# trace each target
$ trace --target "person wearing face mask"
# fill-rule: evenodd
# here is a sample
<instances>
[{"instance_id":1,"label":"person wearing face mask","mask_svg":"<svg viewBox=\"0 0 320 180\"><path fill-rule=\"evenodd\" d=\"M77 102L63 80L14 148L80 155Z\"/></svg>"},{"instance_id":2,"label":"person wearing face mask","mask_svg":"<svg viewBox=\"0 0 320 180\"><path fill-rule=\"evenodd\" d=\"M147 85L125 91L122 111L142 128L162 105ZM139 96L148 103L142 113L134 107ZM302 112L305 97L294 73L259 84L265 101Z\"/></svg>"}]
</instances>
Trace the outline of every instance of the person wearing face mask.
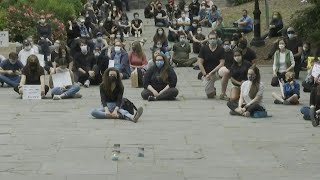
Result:
<instances>
[{"instance_id":1,"label":"person wearing face mask","mask_svg":"<svg viewBox=\"0 0 320 180\"><path fill-rule=\"evenodd\" d=\"M314 86L311 90L309 104L309 106L306 106L302 107L300 111L303 115L303 119L307 120L311 120L313 126L315 127L319 126L320 118L320 79L320 75L316 76L318 77L314 77Z\"/></svg>"},{"instance_id":2,"label":"person wearing face mask","mask_svg":"<svg viewBox=\"0 0 320 180\"><path fill-rule=\"evenodd\" d=\"M146 65L147 67L148 62L145 53L143 51L142 47L139 41L136 41L132 43L132 50L129 55L130 68L131 67L133 69L137 68L139 69L143 69Z\"/></svg>"},{"instance_id":3,"label":"person wearing face mask","mask_svg":"<svg viewBox=\"0 0 320 180\"><path fill-rule=\"evenodd\" d=\"M317 76L316 78L314 73L313 75L312 73L314 66L315 63L319 63L320 61L320 47L319 47L314 51L313 56L312 56L308 58L307 73L305 80L302 83L304 93L305 92L311 92L312 88L316 85L316 83L315 79L317 79Z\"/></svg>"},{"instance_id":4,"label":"person wearing face mask","mask_svg":"<svg viewBox=\"0 0 320 180\"><path fill-rule=\"evenodd\" d=\"M208 98L214 98L216 95L215 81L221 79L221 90L220 99L224 99L224 100L228 99L226 94L226 90L228 82L229 76L229 71L224 65L225 61L224 56L224 49L220 46L218 46L218 41L217 36L218 35L213 32L211 32L208 36L208 45L204 46L201 47L198 58L198 64L202 74L202 80L205 86L205 92Z\"/></svg>"},{"instance_id":5,"label":"person wearing face mask","mask_svg":"<svg viewBox=\"0 0 320 180\"><path fill-rule=\"evenodd\" d=\"M97 35L100 31L101 34L106 36L110 36L110 35L107 31L104 26L104 24L103 20L101 20L98 25L98 26L94 28L94 34L95 36L93 37L97 38Z\"/></svg>"},{"instance_id":6,"label":"person wearing face mask","mask_svg":"<svg viewBox=\"0 0 320 180\"><path fill-rule=\"evenodd\" d=\"M177 23L177 19L173 19L169 27L168 34L168 41L171 42L177 42L179 40L179 36L178 33L181 32L180 27Z\"/></svg>"},{"instance_id":7,"label":"person wearing face mask","mask_svg":"<svg viewBox=\"0 0 320 180\"><path fill-rule=\"evenodd\" d=\"M294 79L294 73L292 72L285 72L286 83L285 84L283 80L281 84L283 87L283 92L280 92L284 94L279 95L273 91L272 96L275 100L274 103L276 104L293 105L297 105L299 104L300 92L300 84L296 81Z\"/></svg>"},{"instance_id":8,"label":"person wearing face mask","mask_svg":"<svg viewBox=\"0 0 320 180\"><path fill-rule=\"evenodd\" d=\"M181 16L181 11L175 3L173 6L173 15L172 19L179 19Z\"/></svg>"},{"instance_id":9,"label":"person wearing face mask","mask_svg":"<svg viewBox=\"0 0 320 180\"><path fill-rule=\"evenodd\" d=\"M1 61L0 66L0 83L5 83L10 86L13 87L15 87L19 85L21 72L23 65L18 59L18 57L17 53L13 52L12 51L9 55L9 59L8 59Z\"/></svg>"},{"instance_id":10,"label":"person wearing face mask","mask_svg":"<svg viewBox=\"0 0 320 180\"><path fill-rule=\"evenodd\" d=\"M74 68L75 81L85 85L83 86L88 88L90 85L91 84L97 84L100 82L96 82L96 76L97 72L94 71L94 65L96 64L96 60L93 54L89 50L89 48L85 40L82 40L80 44L80 47L81 51L75 55L74 61L75 69Z\"/></svg>"},{"instance_id":11,"label":"person wearing face mask","mask_svg":"<svg viewBox=\"0 0 320 180\"><path fill-rule=\"evenodd\" d=\"M262 35L263 40L264 39L268 39L268 38L281 36L281 31L283 28L283 23L281 14L279 12L275 11L272 15L272 19L269 26L269 32L264 35Z\"/></svg>"},{"instance_id":12,"label":"person wearing face mask","mask_svg":"<svg viewBox=\"0 0 320 180\"><path fill-rule=\"evenodd\" d=\"M135 123L136 123L141 116L143 112L143 108L141 107L137 108L137 109L136 113L132 114L130 113L126 110L122 108L124 88L123 84L121 80L120 73L117 69L113 68L108 68L103 74L103 80L99 87L102 106L101 108L94 109L91 113L91 115L97 119L123 119L131 121Z\"/></svg>"},{"instance_id":13,"label":"person wearing face mask","mask_svg":"<svg viewBox=\"0 0 320 180\"><path fill-rule=\"evenodd\" d=\"M50 61L45 62L45 66L44 68L49 74L54 73L53 63L54 63L56 58L59 56L59 52L60 42L61 41L57 40L54 43L53 48L54 46L54 48L50 55Z\"/></svg>"},{"instance_id":14,"label":"person wearing face mask","mask_svg":"<svg viewBox=\"0 0 320 180\"><path fill-rule=\"evenodd\" d=\"M181 14L181 18L178 19L177 22L179 26L183 27L183 28L186 32L189 31L190 27L190 21L189 17L186 16L185 12L182 12Z\"/></svg>"},{"instance_id":15,"label":"person wearing face mask","mask_svg":"<svg viewBox=\"0 0 320 180\"><path fill-rule=\"evenodd\" d=\"M131 21L131 34L136 37L141 37L142 31L143 23L141 19L139 19L139 15L136 11L136 13L134 13L134 20Z\"/></svg>"},{"instance_id":16,"label":"person wearing face mask","mask_svg":"<svg viewBox=\"0 0 320 180\"><path fill-rule=\"evenodd\" d=\"M198 26L196 34L194 35L192 41L193 39L193 53L194 53L198 54L200 50L200 49L204 43L206 38L204 34L202 33L202 29L203 28L199 27Z\"/></svg>"},{"instance_id":17,"label":"person wearing face mask","mask_svg":"<svg viewBox=\"0 0 320 180\"><path fill-rule=\"evenodd\" d=\"M246 60L253 64L256 63L257 59L257 55L256 54L252 49L248 47L248 43L246 39L243 38L239 41L238 48L242 49L243 57Z\"/></svg>"},{"instance_id":18,"label":"person wearing face mask","mask_svg":"<svg viewBox=\"0 0 320 180\"><path fill-rule=\"evenodd\" d=\"M72 53L70 54L74 55L75 52L74 51L75 49L74 48L77 43L78 39L81 37L80 28L80 27L77 21L75 16L72 16L68 22L68 25L66 26L67 38L67 45L72 49Z\"/></svg>"},{"instance_id":19,"label":"person wearing face mask","mask_svg":"<svg viewBox=\"0 0 320 180\"><path fill-rule=\"evenodd\" d=\"M161 48L163 52L164 51L166 52L169 51L168 44L167 36L166 35L163 28L158 28L153 38L153 40L154 44L152 49Z\"/></svg>"},{"instance_id":20,"label":"person wearing face mask","mask_svg":"<svg viewBox=\"0 0 320 180\"><path fill-rule=\"evenodd\" d=\"M51 25L47 23L46 24L46 19L44 15L41 15L40 18L39 23L37 27L37 34L40 38L38 42L38 43L41 48L41 52L44 56L44 60L47 61L47 57L50 53L49 47L52 43L50 39L52 35L51 29Z\"/></svg>"},{"instance_id":21,"label":"person wearing face mask","mask_svg":"<svg viewBox=\"0 0 320 180\"><path fill-rule=\"evenodd\" d=\"M310 57L311 51L311 44L308 42L304 42L303 45L303 49L301 57L301 70L305 71L308 70L307 67L308 61L307 63L308 59L309 55Z\"/></svg>"},{"instance_id":22,"label":"person wearing face mask","mask_svg":"<svg viewBox=\"0 0 320 180\"><path fill-rule=\"evenodd\" d=\"M216 21L212 23L212 31L216 31L219 35L222 35L222 28L224 27L223 18L220 16L219 16Z\"/></svg>"},{"instance_id":23,"label":"person wearing face mask","mask_svg":"<svg viewBox=\"0 0 320 180\"><path fill-rule=\"evenodd\" d=\"M239 99L238 103L236 102L228 102L227 105L230 109L230 114L233 115L241 115L247 117L252 117L256 116L255 114L262 111L262 112L266 112L266 111L263 105L263 95L265 87L261 81L260 72L256 65L252 65L249 69L247 74L248 76L248 80L244 81L241 86L240 98Z\"/></svg>"},{"instance_id":24,"label":"person wearing face mask","mask_svg":"<svg viewBox=\"0 0 320 180\"><path fill-rule=\"evenodd\" d=\"M227 69L231 70L230 69L234 62L234 52L231 46L231 41L228 39L226 37L223 43L223 46L225 54L225 61L224 65ZM241 51L241 57L242 55L242 49ZM238 49L240 48L236 48L234 49Z\"/></svg>"},{"instance_id":25,"label":"person wearing face mask","mask_svg":"<svg viewBox=\"0 0 320 180\"><path fill-rule=\"evenodd\" d=\"M281 39L278 44L279 48L275 53L274 55L273 72L273 77L271 81L271 86L276 87L274 86L279 86L279 80L282 81L282 80L285 81L285 76L286 72L293 71L294 67L295 67L295 63L294 59L293 54L291 51L286 48L286 44L284 40L285 39Z\"/></svg>"},{"instance_id":26,"label":"person wearing face mask","mask_svg":"<svg viewBox=\"0 0 320 180\"><path fill-rule=\"evenodd\" d=\"M53 60L52 64L52 68L50 70L50 74L54 74L56 72L56 68L60 66L59 65L57 61L62 58L63 58L68 65L67 66L68 69L72 71L73 69L74 62L72 57L70 53L70 51L64 42L61 42L58 49L58 53L57 55Z\"/></svg>"},{"instance_id":27,"label":"person wearing face mask","mask_svg":"<svg viewBox=\"0 0 320 180\"><path fill-rule=\"evenodd\" d=\"M93 49L97 49L97 48L101 50L106 49L108 48L108 44L106 40L103 38L103 34L100 32L98 32L96 36L96 40L95 38L94 41L93 40L95 46L94 46L95 48Z\"/></svg>"},{"instance_id":28,"label":"person wearing face mask","mask_svg":"<svg viewBox=\"0 0 320 180\"><path fill-rule=\"evenodd\" d=\"M287 37L288 35L287 44L287 49L291 51L293 54L295 62L294 73L295 71L295 79L299 79L299 77L301 66L301 57L303 50L303 44L301 39L297 36L293 27L289 27L287 30Z\"/></svg>"},{"instance_id":29,"label":"person wearing face mask","mask_svg":"<svg viewBox=\"0 0 320 180\"><path fill-rule=\"evenodd\" d=\"M58 58L56 61L57 66L56 70L56 74L62 73L69 72L72 85L69 85L61 87L55 87L53 81L52 74L50 75L49 80L49 85L51 89L52 99L54 100L58 100L70 98L80 98L83 96L79 93L78 93L80 90L80 86L75 84L74 81L74 76L72 71L67 68L69 64L67 59L65 58Z\"/></svg>"},{"instance_id":30,"label":"person wearing face mask","mask_svg":"<svg viewBox=\"0 0 320 180\"><path fill-rule=\"evenodd\" d=\"M27 60L27 62L26 66L23 67L21 74L21 79L19 85L14 87L14 91L21 95L22 98L23 92L23 85L40 85L41 87L41 96L44 97L46 97L45 96L49 90L49 86L45 85L45 75L44 68L40 66L39 60L38 60L37 56L33 55L30 55Z\"/></svg>"},{"instance_id":31,"label":"person wearing face mask","mask_svg":"<svg viewBox=\"0 0 320 180\"><path fill-rule=\"evenodd\" d=\"M190 17L193 17L191 18L198 16L200 8L200 2L199 4L198 0L192 0L192 1L189 5L189 10L190 8L189 14L190 12Z\"/></svg>"},{"instance_id":32,"label":"person wearing face mask","mask_svg":"<svg viewBox=\"0 0 320 180\"><path fill-rule=\"evenodd\" d=\"M160 3L158 3L154 13L154 18L155 26L158 27L166 27L167 25L167 18L168 18L167 14L162 8L162 4Z\"/></svg>"},{"instance_id":33,"label":"person wearing face mask","mask_svg":"<svg viewBox=\"0 0 320 180\"><path fill-rule=\"evenodd\" d=\"M177 81L177 77L176 74L171 66L170 66L168 61L166 57L160 54L156 56L155 57L154 65L149 68L145 73L143 81L144 89L141 93L142 98L145 100L152 101L171 100L175 100L179 92L176 88Z\"/></svg>"},{"instance_id":34,"label":"person wearing face mask","mask_svg":"<svg viewBox=\"0 0 320 180\"><path fill-rule=\"evenodd\" d=\"M124 37L123 33L120 32L122 31L116 31L115 35L115 39L120 41L123 42L124 42Z\"/></svg>"},{"instance_id":35,"label":"person wearing face mask","mask_svg":"<svg viewBox=\"0 0 320 180\"><path fill-rule=\"evenodd\" d=\"M252 31L253 29L253 23L252 19L248 14L247 10L243 10L242 13L243 11L243 17L238 20L233 24L238 27L240 31L244 33L248 33Z\"/></svg>"},{"instance_id":36,"label":"person wearing face mask","mask_svg":"<svg viewBox=\"0 0 320 180\"><path fill-rule=\"evenodd\" d=\"M188 42L186 37L185 34L181 33L180 32L179 38L179 42L175 43L173 46L173 55L172 60L177 66L178 67L193 67L193 65L197 60L197 58L195 57L190 59L189 56L189 55L191 52L191 48L189 42Z\"/></svg>"},{"instance_id":37,"label":"person wearing face mask","mask_svg":"<svg viewBox=\"0 0 320 180\"><path fill-rule=\"evenodd\" d=\"M25 66L27 62L27 58L31 55L35 55L36 53L34 49L32 49L31 44L28 40L24 40L23 45L23 49L19 51L18 56L18 58L24 66Z\"/></svg>"},{"instance_id":38,"label":"person wearing face mask","mask_svg":"<svg viewBox=\"0 0 320 180\"><path fill-rule=\"evenodd\" d=\"M122 14L118 23L119 29L123 34L124 37L128 38L129 36L130 28L131 26L128 20L128 18L126 14Z\"/></svg>"},{"instance_id":39,"label":"person wearing face mask","mask_svg":"<svg viewBox=\"0 0 320 180\"><path fill-rule=\"evenodd\" d=\"M240 88L243 82L244 83L247 79L248 81L247 74L247 73L252 64L249 62L243 59L242 52L242 50L238 48L233 50L233 63L230 68L231 81L233 85L232 90L231 88L230 102L238 102L240 95Z\"/></svg>"},{"instance_id":40,"label":"person wearing face mask","mask_svg":"<svg viewBox=\"0 0 320 180\"><path fill-rule=\"evenodd\" d=\"M119 69L121 79L129 79L130 77L131 72L129 60L128 53L123 49L122 44L120 41L115 41L115 46L112 50L110 59L113 60L114 60L114 69L115 67L118 71Z\"/></svg>"},{"instance_id":41,"label":"person wearing face mask","mask_svg":"<svg viewBox=\"0 0 320 180\"><path fill-rule=\"evenodd\" d=\"M196 20L192 20L191 26L189 28L187 32L188 32L188 36L187 37L190 42L191 43L192 43L194 38L196 37L193 37L197 34L197 30L199 26L199 21L195 19Z\"/></svg>"},{"instance_id":42,"label":"person wearing face mask","mask_svg":"<svg viewBox=\"0 0 320 180\"><path fill-rule=\"evenodd\" d=\"M209 12L208 21L209 19L209 24L211 25L220 17L221 17L220 11L219 11L217 6L215 5L214 4Z\"/></svg>"},{"instance_id":43,"label":"person wearing face mask","mask_svg":"<svg viewBox=\"0 0 320 180\"><path fill-rule=\"evenodd\" d=\"M209 25L209 12L206 7L205 3L202 2L201 5L199 13L199 24L203 27L208 27Z\"/></svg>"},{"instance_id":44,"label":"person wearing face mask","mask_svg":"<svg viewBox=\"0 0 320 180\"><path fill-rule=\"evenodd\" d=\"M29 36L28 38L27 36L27 39L30 43L31 45L31 47L37 55L39 53L39 49L37 45L35 43L34 45L33 36Z\"/></svg>"}]
</instances>

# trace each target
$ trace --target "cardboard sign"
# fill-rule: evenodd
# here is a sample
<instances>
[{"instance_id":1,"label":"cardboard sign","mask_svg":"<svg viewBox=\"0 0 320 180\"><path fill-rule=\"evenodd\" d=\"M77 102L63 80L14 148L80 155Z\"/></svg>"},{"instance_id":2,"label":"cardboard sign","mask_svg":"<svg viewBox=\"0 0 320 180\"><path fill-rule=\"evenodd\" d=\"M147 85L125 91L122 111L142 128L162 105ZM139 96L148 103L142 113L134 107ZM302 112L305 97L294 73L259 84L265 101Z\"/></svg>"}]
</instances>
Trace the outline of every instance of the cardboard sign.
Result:
<instances>
[{"instance_id":1,"label":"cardboard sign","mask_svg":"<svg viewBox=\"0 0 320 180\"><path fill-rule=\"evenodd\" d=\"M0 31L0 47L9 47L9 35L8 31Z\"/></svg>"},{"instance_id":2,"label":"cardboard sign","mask_svg":"<svg viewBox=\"0 0 320 180\"><path fill-rule=\"evenodd\" d=\"M312 70L311 76L312 75L314 77L318 77L320 73L320 63L314 63Z\"/></svg>"},{"instance_id":3,"label":"cardboard sign","mask_svg":"<svg viewBox=\"0 0 320 180\"><path fill-rule=\"evenodd\" d=\"M113 60L109 60L109 63L108 68L113 67L114 67L115 63L115 61Z\"/></svg>"},{"instance_id":4,"label":"cardboard sign","mask_svg":"<svg viewBox=\"0 0 320 180\"><path fill-rule=\"evenodd\" d=\"M41 67L44 67L45 66L44 55L42 54L35 54L31 52L32 53L22 53L21 56L20 60L24 66L27 64L27 58L31 55L35 55L37 56Z\"/></svg>"},{"instance_id":5,"label":"cardboard sign","mask_svg":"<svg viewBox=\"0 0 320 180\"><path fill-rule=\"evenodd\" d=\"M65 71L67 72L60 72L52 75L52 79L54 87L63 87L72 85L72 83L71 76L69 71Z\"/></svg>"},{"instance_id":6,"label":"cardboard sign","mask_svg":"<svg viewBox=\"0 0 320 180\"><path fill-rule=\"evenodd\" d=\"M21 88L23 88L23 97L22 97L24 100L29 99L33 100L37 100L41 99L41 85L25 85Z\"/></svg>"}]
</instances>

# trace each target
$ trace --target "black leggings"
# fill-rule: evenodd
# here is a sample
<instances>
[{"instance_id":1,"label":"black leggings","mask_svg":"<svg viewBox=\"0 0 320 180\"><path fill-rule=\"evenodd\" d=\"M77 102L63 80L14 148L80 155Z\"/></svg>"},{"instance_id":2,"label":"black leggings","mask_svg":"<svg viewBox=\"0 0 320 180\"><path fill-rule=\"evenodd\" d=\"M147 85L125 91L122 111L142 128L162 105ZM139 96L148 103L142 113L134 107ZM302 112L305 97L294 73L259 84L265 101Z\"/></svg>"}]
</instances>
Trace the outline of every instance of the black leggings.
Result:
<instances>
[{"instance_id":1,"label":"black leggings","mask_svg":"<svg viewBox=\"0 0 320 180\"><path fill-rule=\"evenodd\" d=\"M157 95L157 100L175 100L179 92L178 89L174 88L169 88L158 96ZM154 96L152 92L150 90L146 89L144 89L141 93L142 98L145 100L147 100L149 96Z\"/></svg>"},{"instance_id":2,"label":"black leggings","mask_svg":"<svg viewBox=\"0 0 320 180\"><path fill-rule=\"evenodd\" d=\"M250 115L254 115L252 114L256 111L265 111L265 109L261 106L258 104L253 104L251 105L246 108L249 113L250 111ZM238 103L236 102L228 102L227 105L231 110L235 112L235 109L239 107ZM244 107L244 105L241 106Z\"/></svg>"}]
</instances>

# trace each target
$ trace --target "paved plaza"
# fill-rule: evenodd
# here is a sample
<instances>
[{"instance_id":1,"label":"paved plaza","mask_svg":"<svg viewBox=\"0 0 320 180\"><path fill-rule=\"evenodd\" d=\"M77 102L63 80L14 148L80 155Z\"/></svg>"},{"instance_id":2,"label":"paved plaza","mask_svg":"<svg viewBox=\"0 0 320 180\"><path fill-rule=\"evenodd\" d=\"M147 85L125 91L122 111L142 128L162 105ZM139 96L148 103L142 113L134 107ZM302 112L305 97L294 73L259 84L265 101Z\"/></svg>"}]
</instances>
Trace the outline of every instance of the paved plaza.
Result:
<instances>
[{"instance_id":1,"label":"paved plaza","mask_svg":"<svg viewBox=\"0 0 320 180\"><path fill-rule=\"evenodd\" d=\"M262 75L262 80L265 84L264 102L269 114L274 117L262 119L255 119L229 115L229 111L226 105L226 101L215 99L208 100L205 95L203 85L197 78L198 71L188 68L174 68L179 78L177 87L180 91L177 101L155 102L143 101L139 94L143 89L131 88L130 80L124 81L125 87L125 95L138 106L143 106L145 112L137 124L121 120L95 120L89 115L92 109L100 106L99 90L97 86L81 89L83 99L72 99L57 101L47 99L36 101L21 100L11 88L0 88L0 180L165 180L302 180L320 180L320 129L312 127L311 122L303 120L299 110L302 105L308 105L310 95L302 92L301 97L301 106L286 106L273 104L271 93L281 89L271 87L270 82L272 75L272 66L264 66L260 68ZM149 40L145 48L149 58L151 44L150 37L155 33L155 29L146 20L145 33ZM120 144L121 150L119 161L111 161L113 144ZM145 147L145 157L138 157L138 147ZM217 82L218 95L220 92L220 82ZM228 88L232 88L230 82ZM301 77L306 76L303 72Z\"/></svg>"}]
</instances>

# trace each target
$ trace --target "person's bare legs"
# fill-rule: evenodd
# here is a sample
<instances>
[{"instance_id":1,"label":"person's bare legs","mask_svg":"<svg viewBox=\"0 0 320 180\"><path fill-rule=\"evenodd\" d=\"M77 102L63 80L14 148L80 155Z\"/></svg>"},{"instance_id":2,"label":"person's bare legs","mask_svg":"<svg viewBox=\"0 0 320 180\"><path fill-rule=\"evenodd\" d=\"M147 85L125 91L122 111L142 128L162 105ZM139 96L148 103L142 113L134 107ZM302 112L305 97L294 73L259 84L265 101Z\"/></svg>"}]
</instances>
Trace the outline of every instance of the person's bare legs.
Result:
<instances>
[{"instance_id":1,"label":"person's bare legs","mask_svg":"<svg viewBox=\"0 0 320 180\"><path fill-rule=\"evenodd\" d=\"M233 87L231 90L230 97L230 101L233 102L238 102L238 101L240 97L240 88L238 87Z\"/></svg>"},{"instance_id":2,"label":"person's bare legs","mask_svg":"<svg viewBox=\"0 0 320 180\"><path fill-rule=\"evenodd\" d=\"M295 94L293 95L286 100L288 101L292 104L298 104L299 103L299 99L297 94Z\"/></svg>"},{"instance_id":3,"label":"person's bare legs","mask_svg":"<svg viewBox=\"0 0 320 180\"><path fill-rule=\"evenodd\" d=\"M222 95L226 95L226 91L228 83L228 81L230 77L230 72L227 68L223 66L224 67L221 67L218 71L219 76L222 77L221 80L221 93Z\"/></svg>"},{"instance_id":4,"label":"person's bare legs","mask_svg":"<svg viewBox=\"0 0 320 180\"><path fill-rule=\"evenodd\" d=\"M272 96L273 98L283 103L284 101L284 99L280 96L274 92L273 91Z\"/></svg>"}]
</instances>

